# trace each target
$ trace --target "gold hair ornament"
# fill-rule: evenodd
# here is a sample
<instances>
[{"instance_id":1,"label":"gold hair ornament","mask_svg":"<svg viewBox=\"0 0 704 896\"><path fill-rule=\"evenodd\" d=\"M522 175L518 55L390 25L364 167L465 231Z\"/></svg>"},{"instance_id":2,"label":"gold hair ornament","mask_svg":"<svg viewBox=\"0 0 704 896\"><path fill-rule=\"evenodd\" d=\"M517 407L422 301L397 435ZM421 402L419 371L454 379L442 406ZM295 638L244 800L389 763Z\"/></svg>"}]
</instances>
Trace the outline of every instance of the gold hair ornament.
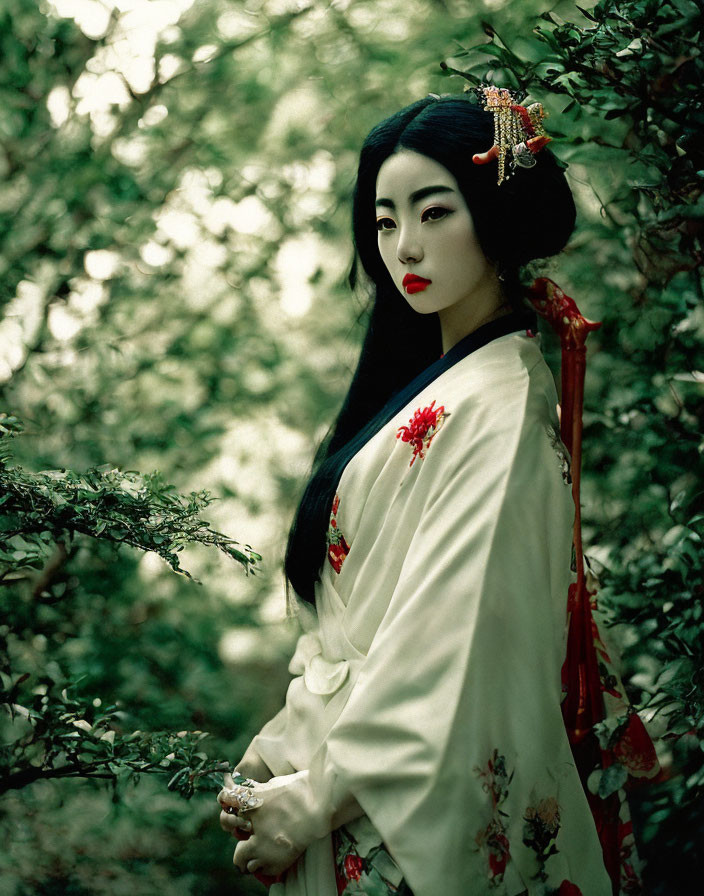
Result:
<instances>
[{"instance_id":1,"label":"gold hair ornament","mask_svg":"<svg viewBox=\"0 0 704 896\"><path fill-rule=\"evenodd\" d=\"M467 87L466 91L473 91L484 104L484 109L493 113L495 130L493 146L486 152L474 154L471 160L476 164L486 164L498 158L498 185L509 178L518 166L526 168L532 167L537 163L534 157L552 138L545 133L542 121L548 114L539 101L526 107L518 103L509 90L491 85L481 85L477 87ZM509 148L512 153L510 170L506 173L505 166Z\"/></svg>"}]
</instances>

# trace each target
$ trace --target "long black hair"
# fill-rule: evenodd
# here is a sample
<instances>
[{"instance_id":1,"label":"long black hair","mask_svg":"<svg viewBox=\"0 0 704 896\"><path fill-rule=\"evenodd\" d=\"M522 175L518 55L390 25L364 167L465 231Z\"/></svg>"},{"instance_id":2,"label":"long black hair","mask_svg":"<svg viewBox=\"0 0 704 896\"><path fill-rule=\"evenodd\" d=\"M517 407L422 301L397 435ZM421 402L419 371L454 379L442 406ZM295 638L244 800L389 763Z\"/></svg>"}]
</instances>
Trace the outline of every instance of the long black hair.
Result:
<instances>
[{"instance_id":1,"label":"long black hair","mask_svg":"<svg viewBox=\"0 0 704 896\"><path fill-rule=\"evenodd\" d=\"M475 165L472 154L486 151L494 142L494 116L464 96L427 96L392 115L373 128L362 145L353 200L353 237L355 253L348 280L353 290L360 280L360 264L369 279L372 293L371 311L357 367L339 414L319 446L289 533L284 566L288 599L291 587L300 599L315 604L314 588L327 552L326 540L332 504L341 474L360 446L352 441L390 398L439 357L443 348L438 314L423 315L413 310L396 287L381 258L377 244L375 200L377 174L384 161L399 149L413 150L439 162L454 176L469 208L480 247L499 275L504 298L515 310L525 307L519 269L533 259L555 255L565 246L574 229L576 212L572 194L561 167L547 147L535 155L536 165L530 169L518 169L499 186L497 182L497 164Z\"/></svg>"}]
</instances>

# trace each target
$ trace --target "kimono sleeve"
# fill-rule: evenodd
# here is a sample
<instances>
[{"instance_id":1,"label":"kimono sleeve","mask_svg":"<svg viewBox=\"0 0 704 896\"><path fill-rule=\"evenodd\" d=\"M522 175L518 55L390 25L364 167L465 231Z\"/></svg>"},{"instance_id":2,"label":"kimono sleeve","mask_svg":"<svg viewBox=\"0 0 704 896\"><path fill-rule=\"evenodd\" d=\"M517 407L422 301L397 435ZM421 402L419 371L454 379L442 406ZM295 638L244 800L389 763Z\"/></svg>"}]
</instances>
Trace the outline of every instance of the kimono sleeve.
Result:
<instances>
[{"instance_id":1,"label":"kimono sleeve","mask_svg":"<svg viewBox=\"0 0 704 896\"><path fill-rule=\"evenodd\" d=\"M531 876L543 875L542 882L582 876L583 892L596 896L610 892L591 816L573 766L560 709L561 684L574 505L548 432L557 422L549 396L531 389L528 370L522 378L498 383L459 402L429 448L413 486L425 492L420 517L400 522L415 528L396 586L347 703L311 765L311 779L332 802L352 792L400 866L415 896L463 896L475 892L518 893L528 889ZM539 836L526 835L526 818L541 805L557 838L557 852L547 856ZM568 797L576 811L558 811ZM567 775L569 784L560 795L560 779ZM568 844L579 844L580 857Z\"/></svg>"}]
</instances>

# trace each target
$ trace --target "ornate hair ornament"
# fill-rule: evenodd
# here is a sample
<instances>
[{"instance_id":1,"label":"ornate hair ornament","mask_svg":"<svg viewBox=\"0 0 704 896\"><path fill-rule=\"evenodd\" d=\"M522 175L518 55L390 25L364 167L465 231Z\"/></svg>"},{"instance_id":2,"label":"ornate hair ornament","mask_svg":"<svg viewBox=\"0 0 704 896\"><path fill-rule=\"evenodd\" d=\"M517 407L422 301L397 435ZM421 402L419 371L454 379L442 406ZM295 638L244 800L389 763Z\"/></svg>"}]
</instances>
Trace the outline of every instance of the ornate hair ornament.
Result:
<instances>
[{"instance_id":1,"label":"ornate hair ornament","mask_svg":"<svg viewBox=\"0 0 704 896\"><path fill-rule=\"evenodd\" d=\"M473 91L484 105L484 109L493 113L495 130L494 144L488 151L472 155L472 161L476 164L486 164L498 158L498 185L509 178L517 166L528 168L532 167L537 163L534 157L552 138L545 133L542 121L548 114L539 101L526 107L518 103L509 90L491 85L481 85L477 87L466 87L465 91ZM509 172L504 171L508 148L512 153L511 167Z\"/></svg>"}]
</instances>

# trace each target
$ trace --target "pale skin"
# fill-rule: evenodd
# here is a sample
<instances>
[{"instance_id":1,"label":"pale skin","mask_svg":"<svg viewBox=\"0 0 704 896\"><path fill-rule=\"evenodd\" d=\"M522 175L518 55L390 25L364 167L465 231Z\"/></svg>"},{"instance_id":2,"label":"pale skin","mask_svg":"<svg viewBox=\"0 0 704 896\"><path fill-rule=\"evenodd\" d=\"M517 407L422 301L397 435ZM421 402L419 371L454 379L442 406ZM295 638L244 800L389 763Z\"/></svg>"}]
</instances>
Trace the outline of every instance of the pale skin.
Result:
<instances>
[{"instance_id":1,"label":"pale skin","mask_svg":"<svg viewBox=\"0 0 704 896\"><path fill-rule=\"evenodd\" d=\"M443 353L483 324L510 310L505 302L497 275L478 243L471 214L453 175L436 161L416 152L403 149L386 159L379 171L376 187L376 222L380 255L398 289L414 310L422 314L438 313L441 328ZM233 804L226 792L234 787L231 776L225 774L225 786L218 796L221 828L234 836L237 829L251 834L237 844L233 862L242 871L259 871L273 876L291 866L309 844L301 841L296 809L301 803L294 789L287 795L287 776L275 777L254 751L248 751L237 766L239 772L257 782L269 782L273 789L262 791L262 805L240 816L226 812L224 807ZM352 794L348 794L328 822L330 831L361 816L364 812ZM408 272L432 281L423 291L409 294L401 282Z\"/></svg>"},{"instance_id":2,"label":"pale skin","mask_svg":"<svg viewBox=\"0 0 704 896\"><path fill-rule=\"evenodd\" d=\"M386 159L379 169L376 185L376 210L379 253L396 286L413 309L422 315L437 312L441 327L443 353L484 323L510 310L504 299L496 271L484 254L478 242L471 213L453 175L437 161L411 150L402 149ZM402 283L404 275L411 273L433 281L424 291L408 294Z\"/></svg>"},{"instance_id":3,"label":"pale skin","mask_svg":"<svg viewBox=\"0 0 704 896\"><path fill-rule=\"evenodd\" d=\"M224 787L218 795L218 801L221 807L220 824L224 831L235 837L237 829L252 834L249 838L238 843L232 860L239 871L252 873L257 871L274 876L289 868L310 844L297 839L301 827L296 816L297 799L295 791L291 797L286 791L286 776L273 777L271 771L254 751L248 750L237 766L239 772L257 782L281 783L283 787L264 794L262 805L241 816L226 812L224 807L234 804L227 793L235 785L230 774L224 774ZM364 811L351 793L341 801L325 826L333 830L361 816Z\"/></svg>"}]
</instances>

